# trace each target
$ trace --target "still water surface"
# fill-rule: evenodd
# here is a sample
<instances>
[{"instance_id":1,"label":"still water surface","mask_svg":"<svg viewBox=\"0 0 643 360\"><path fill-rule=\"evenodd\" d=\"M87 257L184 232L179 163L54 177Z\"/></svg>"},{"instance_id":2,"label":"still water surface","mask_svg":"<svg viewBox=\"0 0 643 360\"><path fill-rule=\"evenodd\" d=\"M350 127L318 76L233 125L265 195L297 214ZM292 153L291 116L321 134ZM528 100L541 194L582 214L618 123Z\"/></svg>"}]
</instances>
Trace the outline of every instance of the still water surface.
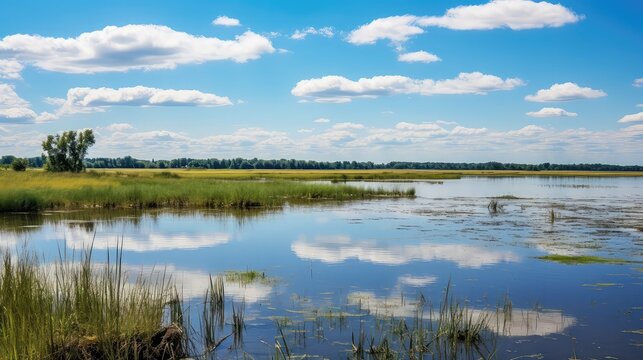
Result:
<instances>
[{"instance_id":1,"label":"still water surface","mask_svg":"<svg viewBox=\"0 0 643 360\"><path fill-rule=\"evenodd\" d=\"M283 324L290 352L343 359L350 355L351 337L363 331L377 340L382 334L382 320L415 318L419 298L438 305L450 280L453 296L467 303L473 312L493 314L506 296L512 301L511 319L491 344L497 358L598 358L643 359L643 263L643 223L643 178L485 178L469 177L441 183L423 182L401 183L351 183L358 186L415 187L417 198L290 207L269 211L236 214L202 211L109 212L54 212L37 215L14 214L0 217L0 247L16 248L25 243L51 261L57 256L59 247L79 252L94 239L95 259L104 262L107 250L122 238L126 267L133 273L161 268L173 276L196 318L210 275L232 270L259 270L267 277L245 284L228 280L225 285L228 318L232 305L245 307L246 330L241 348L234 348L232 340L222 343L214 358L242 357L245 353L257 358L275 355L276 320ZM535 258L547 254L594 255L635 261L624 265L597 264L567 265ZM502 196L503 211L492 215L487 208L490 198ZM553 208L556 220L549 220Z\"/></svg>"}]
</instances>

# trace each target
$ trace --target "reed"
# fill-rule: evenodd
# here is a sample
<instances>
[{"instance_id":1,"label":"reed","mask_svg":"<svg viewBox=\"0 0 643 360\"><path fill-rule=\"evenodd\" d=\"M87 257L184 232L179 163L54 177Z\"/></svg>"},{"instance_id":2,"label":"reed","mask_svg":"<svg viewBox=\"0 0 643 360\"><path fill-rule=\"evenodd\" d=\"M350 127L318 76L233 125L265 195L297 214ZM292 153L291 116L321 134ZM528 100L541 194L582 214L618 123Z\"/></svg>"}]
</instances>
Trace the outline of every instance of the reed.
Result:
<instances>
[{"instance_id":1,"label":"reed","mask_svg":"<svg viewBox=\"0 0 643 360\"><path fill-rule=\"evenodd\" d=\"M139 276L134 283L127 282L128 275L122 266L122 250L116 249L115 256L102 265L93 264L91 249L87 249L78 262L63 253L54 265L42 265L37 257L25 251L14 256L7 252L2 259L2 272L0 276L0 359L84 359L95 358L108 359L167 359L178 358L185 355L182 326L175 324L162 326L164 311L173 298L169 280L162 274L150 277Z\"/></svg>"}]
</instances>

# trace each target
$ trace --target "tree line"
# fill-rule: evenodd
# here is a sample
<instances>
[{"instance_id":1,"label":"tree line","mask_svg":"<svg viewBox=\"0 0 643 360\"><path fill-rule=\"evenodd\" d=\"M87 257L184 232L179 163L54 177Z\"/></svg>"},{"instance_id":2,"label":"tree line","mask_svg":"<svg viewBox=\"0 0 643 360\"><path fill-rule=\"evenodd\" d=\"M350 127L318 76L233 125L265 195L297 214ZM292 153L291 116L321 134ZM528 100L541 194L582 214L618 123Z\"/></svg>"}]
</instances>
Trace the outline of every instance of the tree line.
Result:
<instances>
[{"instance_id":1,"label":"tree line","mask_svg":"<svg viewBox=\"0 0 643 360\"><path fill-rule=\"evenodd\" d=\"M222 159L212 158L206 159L180 158L169 160L147 160L137 159L129 156L114 158L105 157L84 159L83 164L86 168L104 169L109 168L147 168L170 169L182 168L205 169L291 169L314 170L347 170L380 169L435 170L514 170L537 171L549 170L586 171L643 171L643 166L634 165L626 166L595 163L591 164L553 164L549 163L533 164L507 163L496 162L474 163L440 162L401 162L397 161L383 163L348 161L321 161L286 159L246 159L242 158ZM47 156L26 158L30 167L43 167L47 162ZM13 162L15 156L7 155L0 158L0 164L7 166Z\"/></svg>"}]
</instances>

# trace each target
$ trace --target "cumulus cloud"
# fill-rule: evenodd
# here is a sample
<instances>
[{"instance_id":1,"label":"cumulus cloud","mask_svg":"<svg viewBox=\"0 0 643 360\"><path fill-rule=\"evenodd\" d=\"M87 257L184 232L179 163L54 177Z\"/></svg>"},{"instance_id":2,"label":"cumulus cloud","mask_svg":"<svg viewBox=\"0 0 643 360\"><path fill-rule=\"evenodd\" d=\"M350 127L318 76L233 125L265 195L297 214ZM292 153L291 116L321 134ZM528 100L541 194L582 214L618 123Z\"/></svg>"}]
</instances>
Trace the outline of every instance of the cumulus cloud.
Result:
<instances>
[{"instance_id":1,"label":"cumulus cloud","mask_svg":"<svg viewBox=\"0 0 643 360\"><path fill-rule=\"evenodd\" d=\"M543 128L535 125L529 125L517 130L509 131L508 130L507 135L511 136L524 137L532 137L540 134L546 131L547 130Z\"/></svg>"},{"instance_id":2,"label":"cumulus cloud","mask_svg":"<svg viewBox=\"0 0 643 360\"><path fill-rule=\"evenodd\" d=\"M638 112L640 113L626 115L619 120L617 121L620 123L640 122L643 121L643 112Z\"/></svg>"},{"instance_id":3,"label":"cumulus cloud","mask_svg":"<svg viewBox=\"0 0 643 360\"><path fill-rule=\"evenodd\" d=\"M363 129L364 125L356 123L348 122L345 122L341 123L333 124L332 129L339 130Z\"/></svg>"},{"instance_id":4,"label":"cumulus cloud","mask_svg":"<svg viewBox=\"0 0 643 360\"><path fill-rule=\"evenodd\" d=\"M321 117L323 118L318 118L314 120L313 121L313 122L318 123L326 123L330 122L330 120L326 118Z\"/></svg>"},{"instance_id":5,"label":"cumulus cloud","mask_svg":"<svg viewBox=\"0 0 643 360\"><path fill-rule=\"evenodd\" d=\"M235 18L233 18L226 16L220 16L215 19L212 22L213 25L225 26L229 27L240 26L241 24L239 20Z\"/></svg>"},{"instance_id":6,"label":"cumulus cloud","mask_svg":"<svg viewBox=\"0 0 643 360\"><path fill-rule=\"evenodd\" d=\"M373 44L379 40L388 40L394 43L399 44L405 42L411 37L415 35L421 34L425 31L415 23L419 17L411 15L405 15L401 16L393 16L384 18L374 19L371 23L363 25L357 29L352 31L347 37L347 41L353 44L359 45L368 44Z\"/></svg>"},{"instance_id":7,"label":"cumulus cloud","mask_svg":"<svg viewBox=\"0 0 643 360\"><path fill-rule=\"evenodd\" d=\"M434 26L457 30L488 30L500 28L508 28L514 30L536 29L547 27L558 27L581 20L582 16L577 15L570 10L559 4L554 4L544 1L537 2L528 0L493 0L485 4L480 5L460 6L447 10L445 14L439 17L431 16L419 18L417 22L420 26Z\"/></svg>"},{"instance_id":8,"label":"cumulus cloud","mask_svg":"<svg viewBox=\"0 0 643 360\"><path fill-rule=\"evenodd\" d=\"M590 99L603 97L608 95L603 91L597 90L587 87L581 87L575 83L569 82L560 84L558 83L553 85L548 89L544 89L538 90L536 94L526 96L524 100L535 102L548 102L567 101L581 99Z\"/></svg>"},{"instance_id":9,"label":"cumulus cloud","mask_svg":"<svg viewBox=\"0 0 643 360\"><path fill-rule=\"evenodd\" d=\"M643 78L639 78L634 80L633 86L638 87L643 87ZM0 72L1 74L1 70Z\"/></svg>"},{"instance_id":10,"label":"cumulus cloud","mask_svg":"<svg viewBox=\"0 0 643 360\"><path fill-rule=\"evenodd\" d=\"M523 84L523 80L516 78L503 79L499 77L478 72L472 73L460 73L456 78L443 80L421 79L414 79L403 76L377 76L370 78L360 78L357 82L341 76L333 75L299 81L291 91L294 96L310 98L317 102L348 102L356 98L371 98L401 94L416 94L427 96L442 94L485 94L491 91L510 90Z\"/></svg>"},{"instance_id":11,"label":"cumulus cloud","mask_svg":"<svg viewBox=\"0 0 643 360\"><path fill-rule=\"evenodd\" d=\"M550 117L575 117L579 114L573 112L569 112L561 108L546 107L534 112L527 112L526 115L533 117L541 118Z\"/></svg>"},{"instance_id":12,"label":"cumulus cloud","mask_svg":"<svg viewBox=\"0 0 643 360\"><path fill-rule=\"evenodd\" d=\"M333 27L325 27L319 28L310 27L300 30L296 30L290 37L291 39L298 40L303 40L309 35L318 35L323 37L330 38L334 36L334 31Z\"/></svg>"},{"instance_id":13,"label":"cumulus cloud","mask_svg":"<svg viewBox=\"0 0 643 360\"><path fill-rule=\"evenodd\" d=\"M17 61L13 59L0 59L0 78L8 79L13 80L21 79L20 73L24 66Z\"/></svg>"},{"instance_id":14,"label":"cumulus cloud","mask_svg":"<svg viewBox=\"0 0 643 360\"><path fill-rule=\"evenodd\" d=\"M424 33L426 27L441 27L456 30L488 30L502 28L508 28L514 30L535 29L547 27L558 27L579 21L583 18L561 5L543 1L539 2L524 0L493 0L485 4L455 7L447 10L443 16L418 16L410 15L394 16L376 19L352 31L347 38L348 42L359 45L368 44L373 44L379 40L388 40L394 44L401 44L413 36Z\"/></svg>"},{"instance_id":15,"label":"cumulus cloud","mask_svg":"<svg viewBox=\"0 0 643 360\"><path fill-rule=\"evenodd\" d=\"M60 104L55 113L55 117L60 117L65 115L83 113L101 112L110 106L195 106L212 107L232 105L232 101L228 98L209 93L204 93L197 90L184 90L162 89L139 86L114 89L115 88L72 88L68 90L66 99L49 98L47 101L52 104Z\"/></svg>"},{"instance_id":16,"label":"cumulus cloud","mask_svg":"<svg viewBox=\"0 0 643 360\"><path fill-rule=\"evenodd\" d=\"M120 132L135 128L131 124L125 123L114 123L105 127L106 130L112 132Z\"/></svg>"},{"instance_id":17,"label":"cumulus cloud","mask_svg":"<svg viewBox=\"0 0 643 360\"><path fill-rule=\"evenodd\" d=\"M38 122L42 122L50 120L50 114L46 113L38 114L31 109L29 102L21 98L15 91L13 86L9 84L4 84L0 83L0 123L15 124L21 124Z\"/></svg>"},{"instance_id":18,"label":"cumulus cloud","mask_svg":"<svg viewBox=\"0 0 643 360\"><path fill-rule=\"evenodd\" d=\"M414 62L428 63L440 61L442 60L439 57L433 54L429 53L425 51L416 51L418 52L403 53L398 55L398 61L411 63Z\"/></svg>"},{"instance_id":19,"label":"cumulus cloud","mask_svg":"<svg viewBox=\"0 0 643 360\"><path fill-rule=\"evenodd\" d=\"M231 40L224 40L213 37L197 36L159 25L126 25L124 26L108 26L100 30L83 33L73 38L58 38L35 35L16 34L7 36L0 40L0 57L10 58L25 64L29 64L44 70L67 73L123 72L130 70L147 70L172 69L179 65L201 63L220 60L228 60L240 63L260 58L264 54L271 53L275 51L269 39L261 35L247 31Z\"/></svg>"}]
</instances>

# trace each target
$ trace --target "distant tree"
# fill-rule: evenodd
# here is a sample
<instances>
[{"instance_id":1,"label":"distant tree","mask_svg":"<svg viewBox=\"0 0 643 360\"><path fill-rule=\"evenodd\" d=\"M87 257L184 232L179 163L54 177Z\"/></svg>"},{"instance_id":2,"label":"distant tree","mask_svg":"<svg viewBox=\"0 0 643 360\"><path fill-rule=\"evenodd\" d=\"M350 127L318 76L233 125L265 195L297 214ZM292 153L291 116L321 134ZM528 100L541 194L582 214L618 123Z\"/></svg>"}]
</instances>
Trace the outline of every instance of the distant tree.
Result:
<instances>
[{"instance_id":1,"label":"distant tree","mask_svg":"<svg viewBox=\"0 0 643 360\"><path fill-rule=\"evenodd\" d=\"M57 135L49 135L42 145L43 149L46 153L47 161L44 168L49 171L59 172L63 171L80 172L85 169L83 161L90 146L94 145L95 139L92 129L87 129L79 132L71 131L67 131Z\"/></svg>"},{"instance_id":2,"label":"distant tree","mask_svg":"<svg viewBox=\"0 0 643 360\"><path fill-rule=\"evenodd\" d=\"M12 161L11 166L11 168L15 171L25 171L27 168L29 164L28 160L23 158L16 158Z\"/></svg>"}]
</instances>

